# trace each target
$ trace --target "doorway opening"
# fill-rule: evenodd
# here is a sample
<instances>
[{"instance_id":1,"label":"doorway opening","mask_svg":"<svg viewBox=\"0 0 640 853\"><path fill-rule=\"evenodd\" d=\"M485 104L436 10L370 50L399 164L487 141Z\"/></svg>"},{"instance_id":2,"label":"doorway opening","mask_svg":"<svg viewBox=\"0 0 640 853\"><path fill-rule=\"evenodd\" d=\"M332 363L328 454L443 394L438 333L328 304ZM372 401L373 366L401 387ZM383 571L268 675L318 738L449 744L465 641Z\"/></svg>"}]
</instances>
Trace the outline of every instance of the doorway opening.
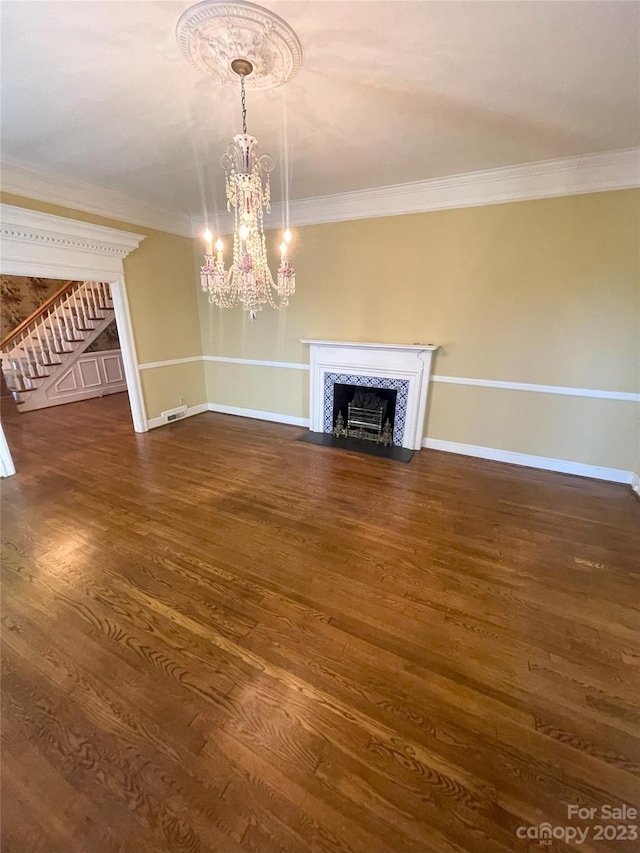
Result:
<instances>
[{"instance_id":1,"label":"doorway opening","mask_svg":"<svg viewBox=\"0 0 640 853\"><path fill-rule=\"evenodd\" d=\"M98 381L108 387L122 383L113 394L126 390L133 427L136 432L146 432L148 428L126 290L123 259L138 246L145 236L3 204L0 208L3 237L0 276L60 281L65 291L57 294L34 328L23 328L26 334L11 342L18 346L17 357L6 364L3 350L3 374L10 377L2 399L4 409L13 400L17 409L40 408L32 403L47 392L53 397L67 397L60 401L81 405L74 393L85 391ZM86 351L113 321L117 332L119 355L113 358ZM13 464L3 430L0 425L0 474L6 476L12 473ZM52 381L52 373L64 362L74 361L63 376ZM96 383L94 396L106 395Z\"/></svg>"},{"instance_id":2,"label":"doorway opening","mask_svg":"<svg viewBox=\"0 0 640 853\"><path fill-rule=\"evenodd\" d=\"M10 396L16 412L23 413L121 392L127 390L116 318L109 284L104 282L65 281L38 277L1 275L0 280L0 346L2 394L6 410L11 411Z\"/></svg>"}]
</instances>

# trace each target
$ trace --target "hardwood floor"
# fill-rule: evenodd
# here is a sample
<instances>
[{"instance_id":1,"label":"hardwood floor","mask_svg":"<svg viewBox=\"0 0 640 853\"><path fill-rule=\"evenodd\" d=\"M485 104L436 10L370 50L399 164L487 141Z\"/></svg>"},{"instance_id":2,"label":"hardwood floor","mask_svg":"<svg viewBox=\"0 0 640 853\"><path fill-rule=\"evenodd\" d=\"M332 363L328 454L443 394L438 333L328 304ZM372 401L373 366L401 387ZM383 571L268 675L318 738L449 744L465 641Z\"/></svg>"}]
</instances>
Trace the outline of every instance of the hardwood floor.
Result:
<instances>
[{"instance_id":1,"label":"hardwood floor","mask_svg":"<svg viewBox=\"0 0 640 853\"><path fill-rule=\"evenodd\" d=\"M178 851L282 853L492 853L541 850L638 851L640 841L597 839L596 825L635 825L639 820L567 819L567 806L640 805L639 677L640 504L626 487L422 450L409 465L297 443L301 429L207 413L139 436L133 433L125 394L13 417L4 424L19 474L3 482L2 853L174 853ZM521 836L543 822L590 829L582 844L555 839L549 848Z\"/></svg>"}]
</instances>

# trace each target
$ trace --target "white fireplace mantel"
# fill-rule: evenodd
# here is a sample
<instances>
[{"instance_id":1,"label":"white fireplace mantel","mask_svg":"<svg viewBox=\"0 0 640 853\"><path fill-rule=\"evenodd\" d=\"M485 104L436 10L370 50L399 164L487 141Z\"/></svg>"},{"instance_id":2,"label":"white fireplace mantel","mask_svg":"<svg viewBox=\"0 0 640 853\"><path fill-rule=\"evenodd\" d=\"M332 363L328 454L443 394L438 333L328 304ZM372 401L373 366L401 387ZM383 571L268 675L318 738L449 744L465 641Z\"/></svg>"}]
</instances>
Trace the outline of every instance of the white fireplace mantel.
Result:
<instances>
[{"instance_id":1,"label":"white fireplace mantel","mask_svg":"<svg viewBox=\"0 0 640 853\"><path fill-rule=\"evenodd\" d=\"M360 376L368 386L395 387L398 392L396 423L394 430L394 444L413 450L421 449L433 354L439 346L428 344L399 344L331 341L302 339L302 343L310 345L310 430L316 432L331 432L333 411L332 383L337 375L353 378L350 384L364 384L356 380ZM383 379L385 384L375 383L375 379Z\"/></svg>"}]
</instances>

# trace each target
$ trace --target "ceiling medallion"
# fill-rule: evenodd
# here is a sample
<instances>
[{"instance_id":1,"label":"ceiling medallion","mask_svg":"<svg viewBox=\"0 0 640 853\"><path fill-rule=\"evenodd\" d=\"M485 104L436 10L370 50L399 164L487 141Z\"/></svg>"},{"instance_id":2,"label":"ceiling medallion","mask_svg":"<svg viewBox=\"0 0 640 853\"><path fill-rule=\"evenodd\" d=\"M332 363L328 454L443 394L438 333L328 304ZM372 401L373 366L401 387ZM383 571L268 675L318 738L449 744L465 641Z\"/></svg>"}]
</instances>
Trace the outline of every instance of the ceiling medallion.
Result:
<instances>
[{"instance_id":1,"label":"ceiling medallion","mask_svg":"<svg viewBox=\"0 0 640 853\"><path fill-rule=\"evenodd\" d=\"M253 69L251 74L246 76L246 87L256 89L267 89L279 86L291 79L297 71L301 63L302 54L299 40L289 25L277 15L261 7L248 2L220 2L216 0L205 0L188 9L181 15L176 28L176 38L181 51L186 58L200 70L212 76L220 83L237 83L238 75L231 67L234 60L241 57L251 63Z\"/></svg>"}]
</instances>

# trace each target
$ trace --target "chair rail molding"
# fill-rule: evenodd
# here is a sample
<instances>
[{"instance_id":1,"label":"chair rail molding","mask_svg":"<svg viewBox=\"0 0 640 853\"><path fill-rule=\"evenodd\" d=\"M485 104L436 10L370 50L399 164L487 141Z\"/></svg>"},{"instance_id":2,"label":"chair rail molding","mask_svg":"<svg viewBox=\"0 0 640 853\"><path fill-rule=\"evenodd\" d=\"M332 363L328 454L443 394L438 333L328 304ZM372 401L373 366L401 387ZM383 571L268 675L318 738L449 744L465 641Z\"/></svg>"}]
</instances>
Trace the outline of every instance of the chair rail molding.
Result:
<instances>
[{"instance_id":1,"label":"chair rail molding","mask_svg":"<svg viewBox=\"0 0 640 853\"><path fill-rule=\"evenodd\" d=\"M123 259L138 247L144 235L34 211L6 204L0 204L0 273L4 274L107 282L111 287L114 312L121 345L122 358L135 432L146 432L148 427L124 276Z\"/></svg>"}]
</instances>

